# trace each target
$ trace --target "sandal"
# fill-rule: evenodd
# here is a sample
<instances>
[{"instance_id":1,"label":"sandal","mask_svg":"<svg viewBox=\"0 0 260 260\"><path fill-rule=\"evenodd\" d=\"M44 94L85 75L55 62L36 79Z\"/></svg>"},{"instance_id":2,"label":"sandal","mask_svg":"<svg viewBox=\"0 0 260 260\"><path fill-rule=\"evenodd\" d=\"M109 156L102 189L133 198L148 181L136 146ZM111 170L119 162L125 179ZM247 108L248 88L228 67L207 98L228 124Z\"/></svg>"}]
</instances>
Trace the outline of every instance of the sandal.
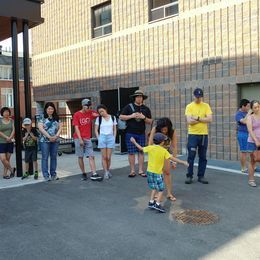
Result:
<instances>
[{"instance_id":1,"label":"sandal","mask_svg":"<svg viewBox=\"0 0 260 260\"><path fill-rule=\"evenodd\" d=\"M140 172L137 174L143 177L147 177L146 173L142 172Z\"/></svg>"},{"instance_id":2,"label":"sandal","mask_svg":"<svg viewBox=\"0 0 260 260\"><path fill-rule=\"evenodd\" d=\"M8 176L3 176L3 179L10 179L10 176L6 175Z\"/></svg>"},{"instance_id":3,"label":"sandal","mask_svg":"<svg viewBox=\"0 0 260 260\"><path fill-rule=\"evenodd\" d=\"M130 178L132 178L136 176L135 172L131 172L128 176Z\"/></svg>"},{"instance_id":4,"label":"sandal","mask_svg":"<svg viewBox=\"0 0 260 260\"><path fill-rule=\"evenodd\" d=\"M254 187L256 187L257 186L254 180L249 180L248 182L249 186Z\"/></svg>"},{"instance_id":5,"label":"sandal","mask_svg":"<svg viewBox=\"0 0 260 260\"><path fill-rule=\"evenodd\" d=\"M167 199L173 202L177 200L176 197L172 196L174 195L171 195L167 196Z\"/></svg>"},{"instance_id":6,"label":"sandal","mask_svg":"<svg viewBox=\"0 0 260 260\"><path fill-rule=\"evenodd\" d=\"M16 167L12 168L12 170L10 174L10 178L16 177L15 176L16 168L14 168Z\"/></svg>"}]
</instances>

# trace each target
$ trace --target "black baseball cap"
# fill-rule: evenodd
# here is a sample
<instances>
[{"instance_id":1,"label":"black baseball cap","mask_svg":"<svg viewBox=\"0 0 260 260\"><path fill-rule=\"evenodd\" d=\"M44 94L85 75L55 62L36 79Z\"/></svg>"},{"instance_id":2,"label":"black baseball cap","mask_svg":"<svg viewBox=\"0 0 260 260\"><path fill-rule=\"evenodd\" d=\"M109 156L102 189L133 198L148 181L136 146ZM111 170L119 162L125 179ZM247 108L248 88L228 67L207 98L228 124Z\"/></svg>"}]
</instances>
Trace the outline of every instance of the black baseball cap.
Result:
<instances>
[{"instance_id":1,"label":"black baseball cap","mask_svg":"<svg viewBox=\"0 0 260 260\"><path fill-rule=\"evenodd\" d=\"M196 88L193 93L196 98L204 97L203 96L203 90L200 88Z\"/></svg>"},{"instance_id":2,"label":"black baseball cap","mask_svg":"<svg viewBox=\"0 0 260 260\"><path fill-rule=\"evenodd\" d=\"M159 144L164 141L167 140L167 136L163 135L165 134L159 133L155 133L154 138L153 136L153 140L154 144Z\"/></svg>"}]
</instances>

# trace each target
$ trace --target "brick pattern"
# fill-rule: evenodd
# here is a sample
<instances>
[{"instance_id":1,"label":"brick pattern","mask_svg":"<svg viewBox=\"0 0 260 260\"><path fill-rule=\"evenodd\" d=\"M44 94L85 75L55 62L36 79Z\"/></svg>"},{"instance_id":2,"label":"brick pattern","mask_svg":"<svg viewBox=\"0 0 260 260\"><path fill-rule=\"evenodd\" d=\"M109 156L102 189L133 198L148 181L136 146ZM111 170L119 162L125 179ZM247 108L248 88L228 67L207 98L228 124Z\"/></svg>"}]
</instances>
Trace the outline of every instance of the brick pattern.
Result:
<instances>
[{"instance_id":1,"label":"brick pattern","mask_svg":"<svg viewBox=\"0 0 260 260\"><path fill-rule=\"evenodd\" d=\"M259 0L232 1L228 6L226 1L214 0L179 1L180 15L175 17L156 22L148 23L148 1L144 0L124 1L116 0L112 2L113 35L97 39L91 39L91 12L89 8L105 1L82 1L78 0L65 2L54 0L46 0L42 12L46 22L33 30L33 69L34 95L37 100L68 99L93 96L98 100L99 90L115 89L119 87L132 87L139 86L149 93L148 102L156 118L162 115L171 115L176 125L180 141L180 148L185 149L187 125L183 117L186 104L190 102L192 90L197 84L205 89L205 95L212 107L214 115L214 121L210 127L211 142L209 152L212 158L237 160L237 147L235 137L235 126L232 118L238 105L237 83L246 83L260 81L259 14ZM217 63L215 57L222 57Z\"/></svg>"}]
</instances>

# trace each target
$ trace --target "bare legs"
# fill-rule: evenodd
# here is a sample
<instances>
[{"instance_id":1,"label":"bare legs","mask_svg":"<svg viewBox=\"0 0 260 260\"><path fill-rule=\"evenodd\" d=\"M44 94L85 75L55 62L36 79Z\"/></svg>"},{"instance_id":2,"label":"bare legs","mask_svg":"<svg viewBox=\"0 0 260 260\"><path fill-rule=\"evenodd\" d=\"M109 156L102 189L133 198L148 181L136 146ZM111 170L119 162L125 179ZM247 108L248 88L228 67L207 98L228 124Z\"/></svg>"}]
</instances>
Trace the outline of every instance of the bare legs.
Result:
<instances>
[{"instance_id":1,"label":"bare legs","mask_svg":"<svg viewBox=\"0 0 260 260\"><path fill-rule=\"evenodd\" d=\"M256 164L256 163L253 158L252 154L250 154L250 161L248 169L249 169L249 175L248 173L249 177L249 181L254 181L254 175Z\"/></svg>"},{"instance_id":2,"label":"bare legs","mask_svg":"<svg viewBox=\"0 0 260 260\"><path fill-rule=\"evenodd\" d=\"M89 159L90 168L93 174L94 173L96 172L95 160L94 157L90 156ZM78 157L78 163L82 173L85 173L85 167L83 157Z\"/></svg>"},{"instance_id":3,"label":"bare legs","mask_svg":"<svg viewBox=\"0 0 260 260\"><path fill-rule=\"evenodd\" d=\"M3 175L4 177L9 175L7 175L8 170L12 173L13 170L10 164L10 162L11 154L9 153L1 153L0 155L0 159L4 167L4 171Z\"/></svg>"},{"instance_id":4,"label":"bare legs","mask_svg":"<svg viewBox=\"0 0 260 260\"><path fill-rule=\"evenodd\" d=\"M144 167L143 169L144 161L144 154L142 153L138 153L138 173L144 173ZM135 171L135 154L128 154L128 157L130 168L131 173L134 173Z\"/></svg>"},{"instance_id":5,"label":"bare legs","mask_svg":"<svg viewBox=\"0 0 260 260\"><path fill-rule=\"evenodd\" d=\"M241 151L240 156L241 169L244 170L246 169L246 164L247 154L248 153L242 152Z\"/></svg>"},{"instance_id":6,"label":"bare legs","mask_svg":"<svg viewBox=\"0 0 260 260\"><path fill-rule=\"evenodd\" d=\"M112 149L108 148L103 148L105 149L101 149L102 157L102 165L105 172L109 171L110 170L111 162Z\"/></svg>"}]
</instances>

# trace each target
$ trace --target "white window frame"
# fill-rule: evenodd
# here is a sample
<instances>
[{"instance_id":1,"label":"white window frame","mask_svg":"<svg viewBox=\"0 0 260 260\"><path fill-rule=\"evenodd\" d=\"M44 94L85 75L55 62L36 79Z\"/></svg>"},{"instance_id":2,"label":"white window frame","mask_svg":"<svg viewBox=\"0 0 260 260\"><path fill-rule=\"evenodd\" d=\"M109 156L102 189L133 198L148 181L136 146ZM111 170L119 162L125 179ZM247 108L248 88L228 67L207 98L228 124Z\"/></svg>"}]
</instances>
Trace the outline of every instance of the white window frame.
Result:
<instances>
[{"instance_id":1,"label":"white window frame","mask_svg":"<svg viewBox=\"0 0 260 260\"><path fill-rule=\"evenodd\" d=\"M179 5L179 1L178 1L168 4L157 7L152 9L151 7L150 12L150 19L152 15L152 12L157 10L161 9L165 10L162 12L164 13L163 17L161 17L157 19L152 20L152 19L149 21L153 22L151 21L156 21L167 18L175 16L177 16L179 13L166 16L166 9L171 6L178 5Z\"/></svg>"},{"instance_id":2,"label":"white window frame","mask_svg":"<svg viewBox=\"0 0 260 260\"><path fill-rule=\"evenodd\" d=\"M13 93L13 88L1 88L1 95L2 107L5 106L11 108L15 107L14 106ZM9 92L11 93L8 93Z\"/></svg>"},{"instance_id":3,"label":"white window frame","mask_svg":"<svg viewBox=\"0 0 260 260\"><path fill-rule=\"evenodd\" d=\"M93 38L96 38L102 37L108 35L109 35L113 32L109 33L106 33L105 35L104 31L106 27L112 26L112 22L98 27L93 28L94 34L93 33ZM101 28L102 30L102 34L99 36L97 36L95 37L95 31L96 31Z\"/></svg>"},{"instance_id":4,"label":"white window frame","mask_svg":"<svg viewBox=\"0 0 260 260\"><path fill-rule=\"evenodd\" d=\"M61 108L66 108L67 106L66 101L59 101L58 107Z\"/></svg>"},{"instance_id":5,"label":"white window frame","mask_svg":"<svg viewBox=\"0 0 260 260\"><path fill-rule=\"evenodd\" d=\"M93 11L92 9L93 20L95 20L95 10L97 10L110 5L111 11L111 22L100 26L94 27L94 21L93 24L93 36L92 38L94 39L110 35L112 34L112 5L111 1L108 1L108 2L96 7L92 7ZM111 31L110 33L106 33L106 35L104 32L106 27L110 27L111 25ZM101 35L97 36L95 36L95 32L100 29L101 27Z\"/></svg>"}]
</instances>

